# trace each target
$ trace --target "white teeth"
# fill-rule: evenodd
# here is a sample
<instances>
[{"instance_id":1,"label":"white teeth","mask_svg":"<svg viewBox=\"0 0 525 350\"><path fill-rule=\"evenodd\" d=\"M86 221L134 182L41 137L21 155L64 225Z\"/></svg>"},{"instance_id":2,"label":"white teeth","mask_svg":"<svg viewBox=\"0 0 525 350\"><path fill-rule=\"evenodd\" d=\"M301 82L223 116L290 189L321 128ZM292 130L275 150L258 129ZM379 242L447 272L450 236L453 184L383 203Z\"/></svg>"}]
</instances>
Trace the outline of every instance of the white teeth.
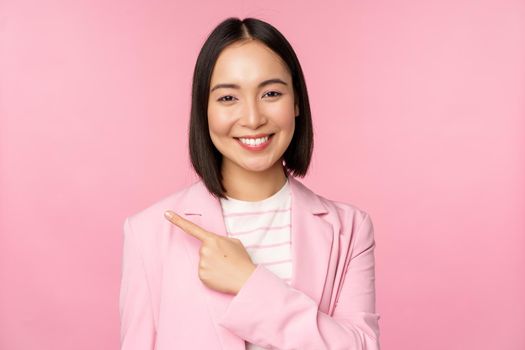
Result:
<instances>
[{"instance_id":1,"label":"white teeth","mask_svg":"<svg viewBox=\"0 0 525 350\"><path fill-rule=\"evenodd\" d=\"M242 143L245 144L252 146L256 146L266 142L269 138L269 136L266 136L266 137L254 139L248 138L239 138Z\"/></svg>"}]
</instances>

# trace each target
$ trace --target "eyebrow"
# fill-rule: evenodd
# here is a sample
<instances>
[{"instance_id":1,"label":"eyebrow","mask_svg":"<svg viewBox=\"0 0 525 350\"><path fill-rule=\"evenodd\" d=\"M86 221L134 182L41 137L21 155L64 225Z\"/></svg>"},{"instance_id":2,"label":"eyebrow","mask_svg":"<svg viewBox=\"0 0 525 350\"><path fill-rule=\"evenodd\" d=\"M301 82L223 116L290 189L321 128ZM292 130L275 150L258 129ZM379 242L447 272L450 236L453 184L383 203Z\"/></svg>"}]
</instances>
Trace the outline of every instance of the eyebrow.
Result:
<instances>
[{"instance_id":1,"label":"eyebrow","mask_svg":"<svg viewBox=\"0 0 525 350\"><path fill-rule=\"evenodd\" d=\"M275 83L282 84L286 86L288 84L282 80L277 78L273 78L275 79L269 79L262 82L258 85L258 88L264 87L264 86ZM230 88L239 89L240 87L239 85L231 83L223 83L221 84L216 84L210 91L210 93L217 89L222 88Z\"/></svg>"}]
</instances>

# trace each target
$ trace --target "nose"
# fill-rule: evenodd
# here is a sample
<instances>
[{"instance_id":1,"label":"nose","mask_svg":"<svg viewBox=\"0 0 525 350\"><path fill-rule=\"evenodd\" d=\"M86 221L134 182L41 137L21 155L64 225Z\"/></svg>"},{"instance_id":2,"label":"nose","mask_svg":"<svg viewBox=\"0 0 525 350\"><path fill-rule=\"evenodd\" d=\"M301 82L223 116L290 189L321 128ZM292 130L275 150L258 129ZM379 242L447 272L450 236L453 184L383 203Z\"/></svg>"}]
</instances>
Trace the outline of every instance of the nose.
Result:
<instances>
[{"instance_id":1,"label":"nose","mask_svg":"<svg viewBox=\"0 0 525 350\"><path fill-rule=\"evenodd\" d=\"M247 102L245 108L241 112L242 114L240 120L239 119L241 125L252 129L256 129L263 125L267 123L267 119L265 115L261 110L260 106L258 105L256 101L250 101L252 102Z\"/></svg>"}]
</instances>

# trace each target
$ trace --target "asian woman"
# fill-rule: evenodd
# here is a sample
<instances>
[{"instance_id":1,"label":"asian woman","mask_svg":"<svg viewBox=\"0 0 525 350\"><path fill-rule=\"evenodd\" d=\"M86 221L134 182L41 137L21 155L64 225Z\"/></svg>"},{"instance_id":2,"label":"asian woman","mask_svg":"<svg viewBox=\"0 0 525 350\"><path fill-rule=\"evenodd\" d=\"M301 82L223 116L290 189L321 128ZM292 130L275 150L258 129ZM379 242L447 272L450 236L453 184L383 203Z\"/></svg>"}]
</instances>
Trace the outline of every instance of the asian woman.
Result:
<instances>
[{"instance_id":1,"label":"asian woman","mask_svg":"<svg viewBox=\"0 0 525 350\"><path fill-rule=\"evenodd\" d=\"M375 309L374 229L369 214L352 204L330 200L315 193L295 178L306 176L313 150L313 127L306 86L302 70L294 50L282 34L270 24L256 18L227 18L213 30L202 47L194 69L189 136L189 151L191 162L199 180L125 218L120 300L121 350L223 349L228 350L261 349L316 349L379 350L379 315Z\"/></svg>"}]
</instances>

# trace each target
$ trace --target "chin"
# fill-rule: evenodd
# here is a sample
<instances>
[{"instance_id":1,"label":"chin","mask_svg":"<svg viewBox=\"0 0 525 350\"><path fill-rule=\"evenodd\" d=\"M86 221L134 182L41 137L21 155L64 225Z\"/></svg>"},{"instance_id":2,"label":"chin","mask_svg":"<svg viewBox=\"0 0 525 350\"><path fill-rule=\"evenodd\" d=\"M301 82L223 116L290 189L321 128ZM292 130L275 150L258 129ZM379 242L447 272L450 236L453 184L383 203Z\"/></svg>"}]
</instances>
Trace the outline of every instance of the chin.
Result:
<instances>
[{"instance_id":1,"label":"chin","mask_svg":"<svg viewBox=\"0 0 525 350\"><path fill-rule=\"evenodd\" d=\"M256 164L244 164L243 163L242 168L248 171L256 172L260 172L265 171L271 168L273 166L270 164L265 164L260 163Z\"/></svg>"},{"instance_id":2,"label":"chin","mask_svg":"<svg viewBox=\"0 0 525 350\"><path fill-rule=\"evenodd\" d=\"M266 166L256 167L251 166L253 167L243 167L245 170L253 172L262 172L267 170L271 167Z\"/></svg>"}]
</instances>

